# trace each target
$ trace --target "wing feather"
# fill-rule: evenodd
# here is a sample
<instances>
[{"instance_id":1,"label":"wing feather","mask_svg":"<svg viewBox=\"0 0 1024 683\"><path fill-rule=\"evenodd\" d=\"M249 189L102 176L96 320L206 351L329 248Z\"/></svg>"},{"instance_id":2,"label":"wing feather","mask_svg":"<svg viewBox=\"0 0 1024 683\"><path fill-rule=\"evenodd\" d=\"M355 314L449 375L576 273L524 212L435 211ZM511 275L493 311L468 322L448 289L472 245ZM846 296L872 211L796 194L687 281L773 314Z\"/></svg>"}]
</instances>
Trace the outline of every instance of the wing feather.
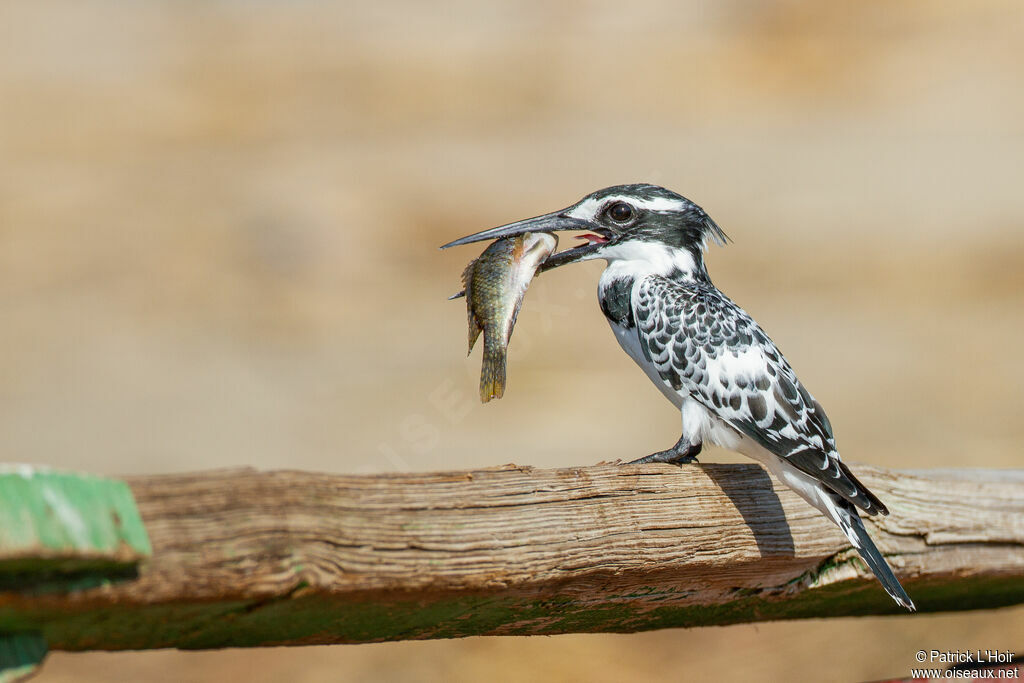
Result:
<instances>
[{"instance_id":1,"label":"wing feather","mask_svg":"<svg viewBox=\"0 0 1024 683\"><path fill-rule=\"evenodd\" d=\"M884 505L853 475L839 457L830 423L820 404L807 391L777 347L749 315L711 285L696 283L683 283L660 276L649 276L639 283L632 301L641 350L671 388L685 391L723 421L770 452L782 458L866 512L888 514Z\"/></svg>"}]
</instances>

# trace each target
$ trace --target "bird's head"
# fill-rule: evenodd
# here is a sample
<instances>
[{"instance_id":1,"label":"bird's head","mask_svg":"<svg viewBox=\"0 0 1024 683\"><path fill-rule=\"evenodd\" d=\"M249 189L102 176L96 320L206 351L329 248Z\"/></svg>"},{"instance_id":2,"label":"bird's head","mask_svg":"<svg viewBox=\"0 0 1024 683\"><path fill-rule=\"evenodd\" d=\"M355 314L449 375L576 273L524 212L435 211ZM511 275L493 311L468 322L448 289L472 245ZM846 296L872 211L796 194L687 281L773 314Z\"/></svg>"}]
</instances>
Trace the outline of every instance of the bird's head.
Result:
<instances>
[{"instance_id":1,"label":"bird's head","mask_svg":"<svg viewBox=\"0 0 1024 683\"><path fill-rule=\"evenodd\" d=\"M609 187L592 193L565 209L480 232L446 244L443 248L474 242L498 239L527 232L586 231L580 237L586 240L584 244L558 253L550 257L540 269L545 270L583 260L604 259L611 263L618 261L642 262L655 271L664 272L682 268L703 272L703 251L709 239L723 245L728 238L702 208L684 197L664 188L648 184L633 184Z\"/></svg>"}]
</instances>

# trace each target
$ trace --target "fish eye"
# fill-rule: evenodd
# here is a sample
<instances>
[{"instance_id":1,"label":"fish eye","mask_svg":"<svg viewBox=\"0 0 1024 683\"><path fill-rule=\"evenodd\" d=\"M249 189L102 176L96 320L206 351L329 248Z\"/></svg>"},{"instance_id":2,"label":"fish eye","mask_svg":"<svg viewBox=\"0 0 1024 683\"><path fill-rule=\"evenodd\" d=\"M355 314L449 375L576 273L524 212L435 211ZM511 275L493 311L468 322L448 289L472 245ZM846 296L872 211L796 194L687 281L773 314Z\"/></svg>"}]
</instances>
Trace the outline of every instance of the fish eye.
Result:
<instances>
[{"instance_id":1,"label":"fish eye","mask_svg":"<svg viewBox=\"0 0 1024 683\"><path fill-rule=\"evenodd\" d=\"M613 220L620 223L625 223L632 219L634 215L634 209L629 203L619 201L613 204L607 209L607 215Z\"/></svg>"}]
</instances>

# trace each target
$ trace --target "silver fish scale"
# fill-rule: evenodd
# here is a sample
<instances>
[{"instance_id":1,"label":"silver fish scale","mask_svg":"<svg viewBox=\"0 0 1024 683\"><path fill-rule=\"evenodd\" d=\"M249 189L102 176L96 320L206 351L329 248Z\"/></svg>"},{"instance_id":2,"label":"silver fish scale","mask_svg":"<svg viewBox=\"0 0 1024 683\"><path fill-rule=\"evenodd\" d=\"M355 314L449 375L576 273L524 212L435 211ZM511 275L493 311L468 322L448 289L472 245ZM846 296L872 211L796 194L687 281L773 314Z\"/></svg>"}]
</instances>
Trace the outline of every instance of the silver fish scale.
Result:
<instances>
[{"instance_id":1,"label":"silver fish scale","mask_svg":"<svg viewBox=\"0 0 1024 683\"><path fill-rule=\"evenodd\" d=\"M863 486L841 461L828 418L819 403L808 393L776 346L749 315L709 283L678 281L655 274L642 279L635 291L632 304L642 350L664 381L677 391L684 391L731 427L823 484L869 514L888 514L883 504Z\"/></svg>"}]
</instances>

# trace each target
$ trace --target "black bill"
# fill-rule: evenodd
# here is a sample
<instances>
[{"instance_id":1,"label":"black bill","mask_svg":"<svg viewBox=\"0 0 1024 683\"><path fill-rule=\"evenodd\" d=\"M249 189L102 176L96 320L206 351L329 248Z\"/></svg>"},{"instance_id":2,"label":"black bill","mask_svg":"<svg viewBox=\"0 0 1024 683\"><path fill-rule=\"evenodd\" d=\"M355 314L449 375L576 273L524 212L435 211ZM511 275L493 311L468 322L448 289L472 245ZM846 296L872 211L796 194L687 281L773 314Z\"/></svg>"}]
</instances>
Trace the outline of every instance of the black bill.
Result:
<instances>
[{"instance_id":1,"label":"black bill","mask_svg":"<svg viewBox=\"0 0 1024 683\"><path fill-rule=\"evenodd\" d=\"M477 242L501 239L529 232L584 231L596 231L583 236L587 240L586 244L551 255L539 268L538 273L577 261L600 250L612 236L606 230L597 229L589 222L557 212L520 221L479 232L453 241L441 246L441 249Z\"/></svg>"},{"instance_id":2,"label":"black bill","mask_svg":"<svg viewBox=\"0 0 1024 683\"><path fill-rule=\"evenodd\" d=\"M442 245L441 249L482 241L491 241L530 232L543 232L547 233L566 230L588 230L591 226L585 221L556 212L539 216L490 229L467 236Z\"/></svg>"}]
</instances>

